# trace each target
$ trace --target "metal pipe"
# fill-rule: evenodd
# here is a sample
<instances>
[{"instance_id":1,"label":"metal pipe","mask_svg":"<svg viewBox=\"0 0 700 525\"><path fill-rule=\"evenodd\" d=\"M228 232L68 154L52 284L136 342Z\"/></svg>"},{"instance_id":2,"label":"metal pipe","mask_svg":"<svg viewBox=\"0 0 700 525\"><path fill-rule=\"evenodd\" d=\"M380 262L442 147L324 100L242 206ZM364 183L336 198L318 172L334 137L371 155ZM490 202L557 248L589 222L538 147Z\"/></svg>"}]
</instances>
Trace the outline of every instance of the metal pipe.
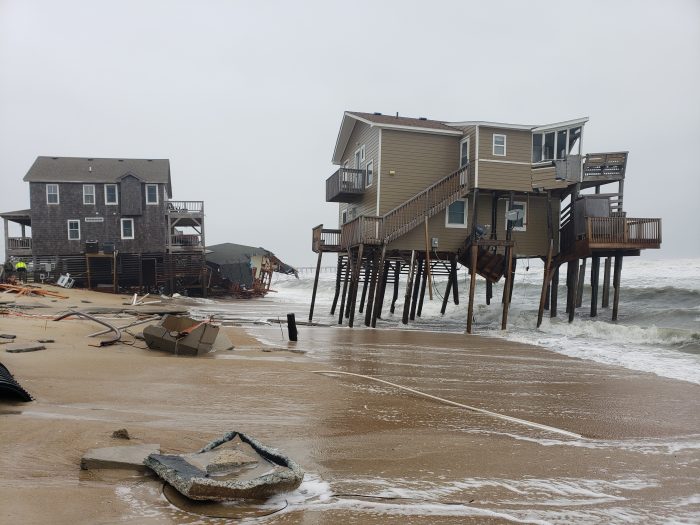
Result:
<instances>
[{"instance_id":1,"label":"metal pipe","mask_svg":"<svg viewBox=\"0 0 700 525\"><path fill-rule=\"evenodd\" d=\"M103 346L110 345L120 340L121 336L120 330L116 327L91 315L78 311L72 311L61 315L54 319L54 321L59 321L68 317L76 315L82 317L86 318L104 326L108 328L116 334L110 339L105 340L101 340L97 346Z\"/></svg>"}]
</instances>

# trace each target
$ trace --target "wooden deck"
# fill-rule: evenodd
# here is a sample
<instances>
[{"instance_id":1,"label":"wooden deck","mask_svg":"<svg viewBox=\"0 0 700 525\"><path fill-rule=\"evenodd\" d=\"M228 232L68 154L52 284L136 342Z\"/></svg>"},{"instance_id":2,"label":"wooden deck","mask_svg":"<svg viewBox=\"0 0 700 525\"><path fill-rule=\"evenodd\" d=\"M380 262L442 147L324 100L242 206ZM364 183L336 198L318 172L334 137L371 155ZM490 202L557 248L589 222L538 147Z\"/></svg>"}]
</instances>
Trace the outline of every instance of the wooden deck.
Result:
<instances>
[{"instance_id":1,"label":"wooden deck","mask_svg":"<svg viewBox=\"0 0 700 525\"><path fill-rule=\"evenodd\" d=\"M366 184L366 170L345 168L344 167L339 169L326 180L326 202L353 202L359 200L365 192Z\"/></svg>"}]
</instances>

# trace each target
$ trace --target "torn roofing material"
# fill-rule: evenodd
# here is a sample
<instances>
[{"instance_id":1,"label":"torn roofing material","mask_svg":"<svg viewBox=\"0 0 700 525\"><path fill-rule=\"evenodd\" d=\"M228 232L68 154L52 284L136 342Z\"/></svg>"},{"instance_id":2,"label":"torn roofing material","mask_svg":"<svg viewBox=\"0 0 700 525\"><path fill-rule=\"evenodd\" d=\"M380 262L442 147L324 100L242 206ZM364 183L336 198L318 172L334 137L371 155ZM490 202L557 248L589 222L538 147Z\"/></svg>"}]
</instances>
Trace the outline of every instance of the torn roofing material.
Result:
<instances>
[{"instance_id":1,"label":"torn roofing material","mask_svg":"<svg viewBox=\"0 0 700 525\"><path fill-rule=\"evenodd\" d=\"M7 368L0 363L0 397L6 397L18 399L25 402L32 401L32 397L14 378Z\"/></svg>"}]
</instances>

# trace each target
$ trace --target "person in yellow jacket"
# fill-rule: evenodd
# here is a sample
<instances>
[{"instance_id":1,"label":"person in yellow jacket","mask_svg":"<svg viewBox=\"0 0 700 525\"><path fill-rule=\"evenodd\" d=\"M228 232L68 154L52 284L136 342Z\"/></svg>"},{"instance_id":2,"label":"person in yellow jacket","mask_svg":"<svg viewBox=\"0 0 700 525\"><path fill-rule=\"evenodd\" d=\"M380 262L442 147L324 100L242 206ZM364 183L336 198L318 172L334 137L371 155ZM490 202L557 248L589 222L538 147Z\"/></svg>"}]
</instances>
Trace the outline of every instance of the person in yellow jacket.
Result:
<instances>
[{"instance_id":1,"label":"person in yellow jacket","mask_svg":"<svg viewBox=\"0 0 700 525\"><path fill-rule=\"evenodd\" d=\"M15 270L17 273L18 278L21 282L26 283L27 281L27 267L25 262L21 260L19 260L15 265Z\"/></svg>"}]
</instances>

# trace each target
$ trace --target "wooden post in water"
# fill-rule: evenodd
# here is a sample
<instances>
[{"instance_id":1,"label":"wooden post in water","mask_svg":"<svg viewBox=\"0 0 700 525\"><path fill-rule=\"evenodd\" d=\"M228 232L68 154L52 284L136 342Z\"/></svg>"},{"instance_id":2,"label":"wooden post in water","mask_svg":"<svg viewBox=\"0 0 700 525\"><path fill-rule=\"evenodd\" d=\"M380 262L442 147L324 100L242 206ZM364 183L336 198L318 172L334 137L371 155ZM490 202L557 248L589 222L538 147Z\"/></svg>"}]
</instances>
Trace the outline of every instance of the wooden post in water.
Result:
<instances>
[{"instance_id":1,"label":"wooden post in water","mask_svg":"<svg viewBox=\"0 0 700 525\"><path fill-rule=\"evenodd\" d=\"M456 259L456 255L452 255L451 261L454 263L451 265L452 279L452 283L453 301L455 305L459 305L458 280L457 268Z\"/></svg>"},{"instance_id":2,"label":"wooden post in water","mask_svg":"<svg viewBox=\"0 0 700 525\"><path fill-rule=\"evenodd\" d=\"M421 317L426 287L427 281L428 283L430 273L428 264L430 264L426 258L425 266L422 277L417 309L415 314L419 317Z\"/></svg>"},{"instance_id":3,"label":"wooden post in water","mask_svg":"<svg viewBox=\"0 0 700 525\"><path fill-rule=\"evenodd\" d=\"M347 291L349 278L350 264L350 259L348 256L347 264L346 262L344 275L341 302L339 312L338 324L342 325L344 316L346 300L347 296Z\"/></svg>"},{"instance_id":4,"label":"wooden post in water","mask_svg":"<svg viewBox=\"0 0 700 525\"><path fill-rule=\"evenodd\" d=\"M374 307L371 324L372 328L376 327L376 322L378 318L381 318L381 313L383 305L386 287L390 266L390 262L385 259L386 245L383 245L382 252L380 259L383 263L382 275Z\"/></svg>"},{"instance_id":5,"label":"wooden post in water","mask_svg":"<svg viewBox=\"0 0 700 525\"><path fill-rule=\"evenodd\" d=\"M568 321L569 323L573 322L577 305L577 287L579 280L579 267L578 260L574 260L569 263L571 266L571 271L570 300L570 305L568 311Z\"/></svg>"},{"instance_id":6,"label":"wooden post in water","mask_svg":"<svg viewBox=\"0 0 700 525\"><path fill-rule=\"evenodd\" d=\"M544 269L543 281L539 306L538 312L537 327L540 327L542 322L546 299L546 294L552 274L552 269L551 269L553 253L553 241L551 238L550 241Z\"/></svg>"},{"instance_id":7,"label":"wooden post in water","mask_svg":"<svg viewBox=\"0 0 700 525\"><path fill-rule=\"evenodd\" d=\"M476 272L478 260L478 244L472 243L470 252L471 260L470 262L471 266L471 272L469 296L467 323L467 333L471 335L473 324L473 311L476 283Z\"/></svg>"},{"instance_id":8,"label":"wooden post in water","mask_svg":"<svg viewBox=\"0 0 700 525\"><path fill-rule=\"evenodd\" d=\"M615 321L618 319L618 310L620 290L620 286L622 263L623 259L622 255L615 255L613 283L614 291L613 301L612 320Z\"/></svg>"},{"instance_id":9,"label":"wooden post in water","mask_svg":"<svg viewBox=\"0 0 700 525\"><path fill-rule=\"evenodd\" d=\"M403 324L408 324L409 313L411 298L411 291L413 283L415 264L415 251L411 251L411 256L409 270L406 287L402 319Z\"/></svg>"},{"instance_id":10,"label":"wooden post in water","mask_svg":"<svg viewBox=\"0 0 700 525\"><path fill-rule=\"evenodd\" d=\"M318 284L319 276L321 265L323 252L319 251L318 257L313 288L311 301L309 315L309 321L311 322L313 318L313 314Z\"/></svg>"},{"instance_id":11,"label":"wooden post in water","mask_svg":"<svg viewBox=\"0 0 700 525\"><path fill-rule=\"evenodd\" d=\"M360 303L359 308L359 314L364 312L365 299L366 299L368 283L369 283L372 269L371 266L370 259L368 258L364 266L364 277Z\"/></svg>"},{"instance_id":12,"label":"wooden post in water","mask_svg":"<svg viewBox=\"0 0 700 525\"><path fill-rule=\"evenodd\" d=\"M598 291L599 279L600 257L593 256L591 263L591 306L590 317L597 317L597 311Z\"/></svg>"},{"instance_id":13,"label":"wooden post in water","mask_svg":"<svg viewBox=\"0 0 700 525\"><path fill-rule=\"evenodd\" d=\"M330 313L331 315L335 314L336 307L340 292L341 286L342 276L343 262L342 264L343 259L341 255L338 256L336 275L336 281L334 297Z\"/></svg>"},{"instance_id":14,"label":"wooden post in water","mask_svg":"<svg viewBox=\"0 0 700 525\"><path fill-rule=\"evenodd\" d=\"M373 313L375 305L375 295L377 291L377 281L381 262L379 253L375 253L372 258L369 293L367 300L367 306L365 314L365 326L369 326L371 325Z\"/></svg>"},{"instance_id":15,"label":"wooden post in water","mask_svg":"<svg viewBox=\"0 0 700 525\"><path fill-rule=\"evenodd\" d=\"M552 318L557 317L558 296L559 278L559 268L558 265L554 272L550 286L550 317Z\"/></svg>"},{"instance_id":16,"label":"wooden post in water","mask_svg":"<svg viewBox=\"0 0 700 525\"><path fill-rule=\"evenodd\" d=\"M423 257L419 256L418 255L417 268L414 280L413 287L412 297L410 311L410 320L415 320L418 296L420 287L420 282L422 278L423 270Z\"/></svg>"},{"instance_id":17,"label":"wooden post in water","mask_svg":"<svg viewBox=\"0 0 700 525\"><path fill-rule=\"evenodd\" d=\"M486 282L486 305L490 305L490 301L493 296L493 290L492 283L491 281L487 279Z\"/></svg>"},{"instance_id":18,"label":"wooden post in water","mask_svg":"<svg viewBox=\"0 0 700 525\"><path fill-rule=\"evenodd\" d=\"M611 266L611 257L606 257L604 265L604 275L602 293L602 299L601 304L602 308L607 308L609 305L610 274Z\"/></svg>"},{"instance_id":19,"label":"wooden post in water","mask_svg":"<svg viewBox=\"0 0 700 525\"><path fill-rule=\"evenodd\" d=\"M352 328L354 324L354 320L359 279L363 258L364 244L360 244L358 249L357 262L353 273L354 279L354 283L351 283L351 297L348 326Z\"/></svg>"},{"instance_id":20,"label":"wooden post in water","mask_svg":"<svg viewBox=\"0 0 700 525\"><path fill-rule=\"evenodd\" d=\"M450 260L450 267L447 284L443 298L441 310L441 314L444 315L446 310L446 306L448 302L450 293L452 289L453 272L456 265L456 260L451 255Z\"/></svg>"},{"instance_id":21,"label":"wooden post in water","mask_svg":"<svg viewBox=\"0 0 700 525\"><path fill-rule=\"evenodd\" d=\"M506 264L506 278L503 295L503 305L501 329L506 330L511 295L512 279L512 270L513 264L512 253L512 249L510 246L506 248L506 255L507 259Z\"/></svg>"},{"instance_id":22,"label":"wooden post in water","mask_svg":"<svg viewBox=\"0 0 700 525\"><path fill-rule=\"evenodd\" d=\"M398 296L399 285L400 277L402 262L397 260L396 265L394 272L394 286L392 300L390 308L390 313L395 313L395 304L397 300Z\"/></svg>"},{"instance_id":23,"label":"wooden post in water","mask_svg":"<svg viewBox=\"0 0 700 525\"><path fill-rule=\"evenodd\" d=\"M577 289L576 302L576 307L582 307L583 290L585 281L586 261L587 262L586 258L583 258L580 265L578 275Z\"/></svg>"}]
</instances>

